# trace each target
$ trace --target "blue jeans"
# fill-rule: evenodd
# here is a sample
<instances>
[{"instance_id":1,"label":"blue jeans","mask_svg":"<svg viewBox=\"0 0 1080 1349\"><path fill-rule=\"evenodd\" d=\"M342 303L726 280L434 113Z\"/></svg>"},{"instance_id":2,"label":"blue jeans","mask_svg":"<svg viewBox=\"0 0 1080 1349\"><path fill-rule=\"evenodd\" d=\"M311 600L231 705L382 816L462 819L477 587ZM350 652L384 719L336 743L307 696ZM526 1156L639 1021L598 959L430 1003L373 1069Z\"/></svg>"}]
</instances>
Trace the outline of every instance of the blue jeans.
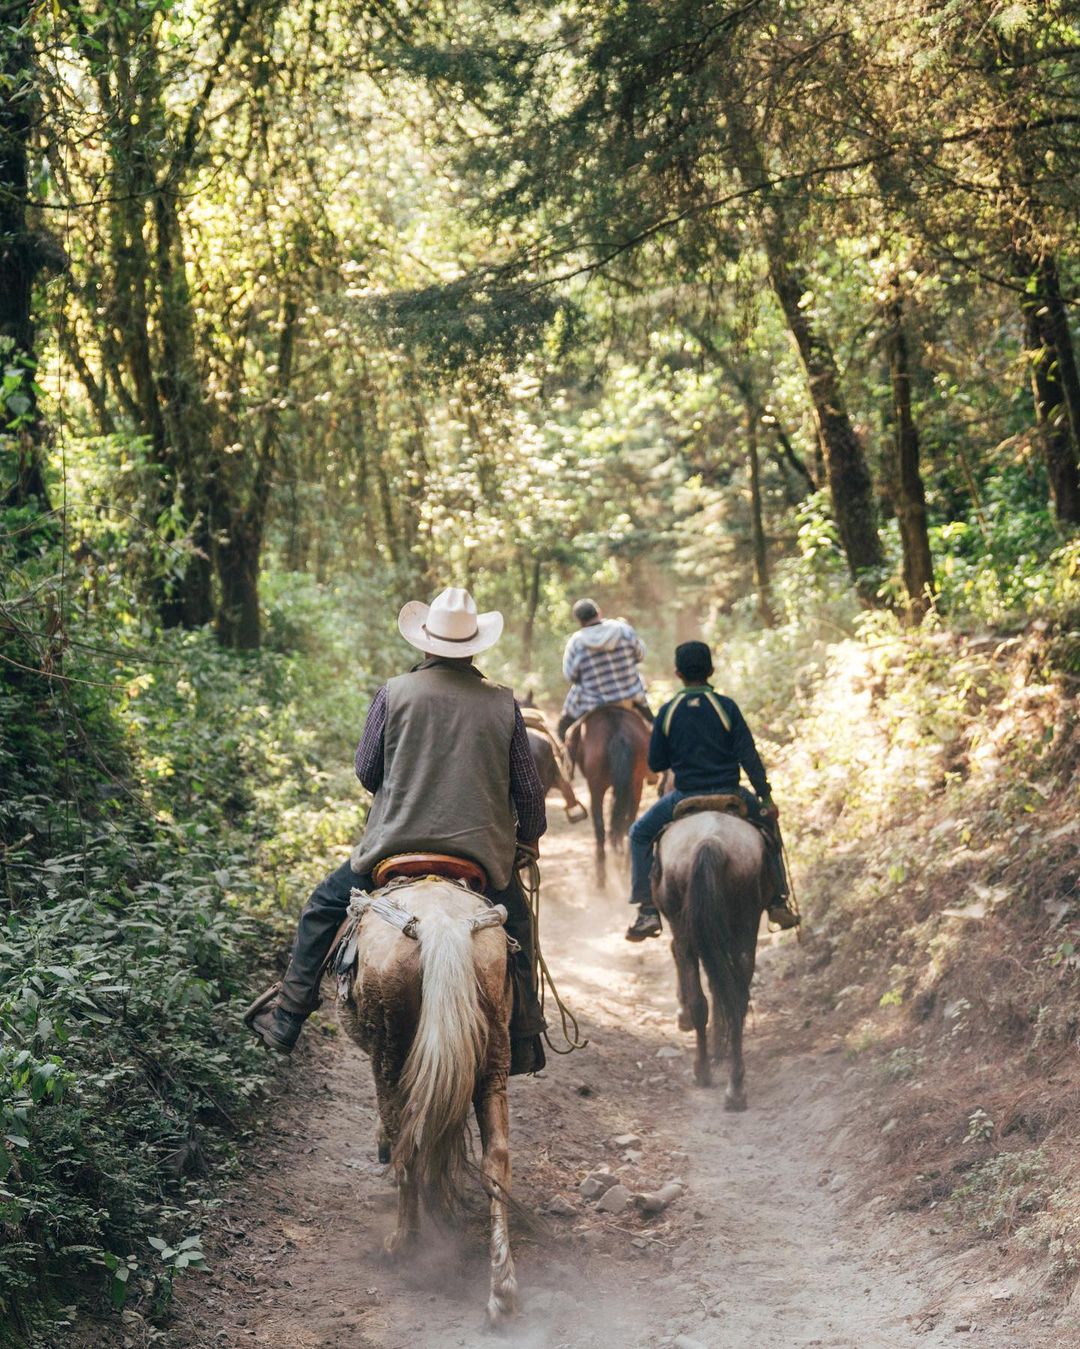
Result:
<instances>
[{"instance_id":1,"label":"blue jeans","mask_svg":"<svg viewBox=\"0 0 1080 1349\"><path fill-rule=\"evenodd\" d=\"M676 805L686 797L736 791L745 799L753 817L761 810L758 798L746 788L725 786L711 789L701 789L691 792L674 790L661 797L634 823L629 832L631 867L631 890L630 903L647 907L653 907L651 883L652 851L657 835L672 821Z\"/></svg>"}]
</instances>

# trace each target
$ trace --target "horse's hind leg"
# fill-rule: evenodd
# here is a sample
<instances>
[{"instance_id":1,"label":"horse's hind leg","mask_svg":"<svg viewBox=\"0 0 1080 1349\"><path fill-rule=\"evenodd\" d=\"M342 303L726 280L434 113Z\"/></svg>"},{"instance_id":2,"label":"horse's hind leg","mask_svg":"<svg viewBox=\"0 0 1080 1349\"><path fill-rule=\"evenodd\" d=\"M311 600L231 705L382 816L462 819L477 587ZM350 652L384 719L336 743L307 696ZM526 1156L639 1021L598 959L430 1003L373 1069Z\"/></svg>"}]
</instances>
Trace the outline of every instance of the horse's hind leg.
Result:
<instances>
[{"instance_id":1,"label":"horse's hind leg","mask_svg":"<svg viewBox=\"0 0 1080 1349\"><path fill-rule=\"evenodd\" d=\"M606 832L604 814L604 796L607 788L590 783L590 804L595 840L595 877L597 886L602 889L606 887Z\"/></svg>"},{"instance_id":2,"label":"horse's hind leg","mask_svg":"<svg viewBox=\"0 0 1080 1349\"><path fill-rule=\"evenodd\" d=\"M679 1007L678 1018L678 1027L680 1031L689 1032L695 1029L694 1020L691 1008L693 997L693 991L689 984L687 973L690 961L684 954L685 941L682 935L679 921L670 914L669 907L661 902L659 906L662 914L667 917L673 936L671 947L677 978L677 995Z\"/></svg>"},{"instance_id":3,"label":"horse's hind leg","mask_svg":"<svg viewBox=\"0 0 1080 1349\"><path fill-rule=\"evenodd\" d=\"M706 1088L711 1085L711 1071L709 1059L707 1038L708 1002L702 987L697 956L688 951L681 933L675 932L672 947L678 973L682 1005L680 1017L680 1026L684 1025L684 1014L696 1036L694 1075L696 1084Z\"/></svg>"},{"instance_id":4,"label":"horse's hind leg","mask_svg":"<svg viewBox=\"0 0 1080 1349\"><path fill-rule=\"evenodd\" d=\"M723 1008L714 995L712 1003L712 1017L710 1029L711 1049L711 1061L715 1066L724 1063L728 1056L730 1040L730 1032Z\"/></svg>"},{"instance_id":5,"label":"horse's hind leg","mask_svg":"<svg viewBox=\"0 0 1080 1349\"><path fill-rule=\"evenodd\" d=\"M395 1169L398 1193L397 1225L394 1232L384 1239L384 1248L388 1254L393 1255L405 1250L414 1243L419 1233L418 1187L410 1166L400 1163ZM377 1135L379 1162L389 1162L400 1131L400 1115L401 1105L397 1092L383 1082L376 1072L376 1092L380 1117Z\"/></svg>"},{"instance_id":6,"label":"horse's hind leg","mask_svg":"<svg viewBox=\"0 0 1080 1349\"><path fill-rule=\"evenodd\" d=\"M724 1099L725 1110L740 1111L747 1109L747 1101L744 1083L745 1073L743 1057L743 1030L744 1014L738 1017L731 1027L730 1039L731 1043L731 1059L729 1080Z\"/></svg>"},{"instance_id":7,"label":"horse's hind leg","mask_svg":"<svg viewBox=\"0 0 1080 1349\"><path fill-rule=\"evenodd\" d=\"M397 1168L398 1198L397 1226L394 1232L385 1238L384 1245L386 1252L390 1255L396 1255L407 1250L416 1242L419 1234L419 1220L418 1187L413 1168L403 1165Z\"/></svg>"},{"instance_id":8,"label":"horse's hind leg","mask_svg":"<svg viewBox=\"0 0 1080 1349\"><path fill-rule=\"evenodd\" d=\"M487 1315L490 1326L498 1326L517 1313L518 1305L516 1274L510 1244L508 1203L511 1181L511 1168L508 1137L509 1119L505 1080L501 1074L496 1078L487 1080L479 1087L474 1100L483 1150L481 1168L485 1187L490 1197L491 1234L490 1239L491 1276Z\"/></svg>"},{"instance_id":9,"label":"horse's hind leg","mask_svg":"<svg viewBox=\"0 0 1080 1349\"><path fill-rule=\"evenodd\" d=\"M745 1071L743 1052L743 1040L744 1024L749 1001L749 989L754 967L754 950L740 952L736 958L745 975L745 983L736 996L735 1014L730 1027L730 1042L731 1056L729 1080L725 1095L725 1109L733 1111L744 1111L748 1105L744 1083Z\"/></svg>"}]
</instances>

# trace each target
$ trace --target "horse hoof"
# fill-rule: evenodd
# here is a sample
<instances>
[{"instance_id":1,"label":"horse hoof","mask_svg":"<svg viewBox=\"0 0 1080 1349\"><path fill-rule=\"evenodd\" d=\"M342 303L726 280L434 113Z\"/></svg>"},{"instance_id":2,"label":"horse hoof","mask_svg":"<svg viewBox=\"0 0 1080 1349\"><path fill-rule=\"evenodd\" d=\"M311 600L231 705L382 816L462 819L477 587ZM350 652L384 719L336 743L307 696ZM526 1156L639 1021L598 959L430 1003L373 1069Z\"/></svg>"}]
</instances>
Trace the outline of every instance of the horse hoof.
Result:
<instances>
[{"instance_id":1,"label":"horse hoof","mask_svg":"<svg viewBox=\"0 0 1080 1349\"><path fill-rule=\"evenodd\" d=\"M391 1149L389 1143L381 1140L378 1142L377 1157L379 1163L385 1165L389 1164L391 1160Z\"/></svg>"},{"instance_id":2,"label":"horse hoof","mask_svg":"<svg viewBox=\"0 0 1080 1349\"><path fill-rule=\"evenodd\" d=\"M415 1244L417 1233L409 1231L404 1232L396 1231L384 1238L383 1247L386 1257L393 1258L402 1254Z\"/></svg>"},{"instance_id":3,"label":"horse hoof","mask_svg":"<svg viewBox=\"0 0 1080 1349\"><path fill-rule=\"evenodd\" d=\"M729 1111L736 1112L746 1111L747 1107L747 1099L745 1091L741 1089L737 1090L733 1090L729 1088L725 1094L724 1108Z\"/></svg>"},{"instance_id":4,"label":"horse hoof","mask_svg":"<svg viewBox=\"0 0 1080 1349\"><path fill-rule=\"evenodd\" d=\"M713 1085L711 1073L707 1067L703 1068L696 1068L694 1072L694 1077L695 1085L701 1088L707 1089Z\"/></svg>"},{"instance_id":5,"label":"horse hoof","mask_svg":"<svg viewBox=\"0 0 1080 1349\"><path fill-rule=\"evenodd\" d=\"M688 1032L694 1030L694 1025L689 1013L684 1010L680 1009L678 1016L678 1029L684 1032Z\"/></svg>"},{"instance_id":6,"label":"horse hoof","mask_svg":"<svg viewBox=\"0 0 1080 1349\"><path fill-rule=\"evenodd\" d=\"M517 1316L519 1309L516 1288L504 1290L498 1294L492 1293L487 1303L487 1324L490 1329L497 1330L505 1326Z\"/></svg>"}]
</instances>

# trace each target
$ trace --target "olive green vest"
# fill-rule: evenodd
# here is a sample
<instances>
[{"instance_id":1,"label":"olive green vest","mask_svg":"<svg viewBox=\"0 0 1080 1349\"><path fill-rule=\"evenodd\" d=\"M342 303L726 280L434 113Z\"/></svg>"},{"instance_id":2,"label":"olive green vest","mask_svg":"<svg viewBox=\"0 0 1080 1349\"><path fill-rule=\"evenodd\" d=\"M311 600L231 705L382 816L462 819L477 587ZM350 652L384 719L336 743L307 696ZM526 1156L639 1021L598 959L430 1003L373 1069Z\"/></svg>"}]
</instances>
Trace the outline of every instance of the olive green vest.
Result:
<instances>
[{"instance_id":1,"label":"olive green vest","mask_svg":"<svg viewBox=\"0 0 1080 1349\"><path fill-rule=\"evenodd\" d=\"M353 856L352 870L363 875L390 854L418 851L440 852L468 858L485 867L492 888L502 889L510 882L515 851L516 819L510 793L510 746L515 723L514 700L510 690L485 680L470 670L435 664L391 679L387 682L383 782L375 794L362 841Z\"/></svg>"}]
</instances>

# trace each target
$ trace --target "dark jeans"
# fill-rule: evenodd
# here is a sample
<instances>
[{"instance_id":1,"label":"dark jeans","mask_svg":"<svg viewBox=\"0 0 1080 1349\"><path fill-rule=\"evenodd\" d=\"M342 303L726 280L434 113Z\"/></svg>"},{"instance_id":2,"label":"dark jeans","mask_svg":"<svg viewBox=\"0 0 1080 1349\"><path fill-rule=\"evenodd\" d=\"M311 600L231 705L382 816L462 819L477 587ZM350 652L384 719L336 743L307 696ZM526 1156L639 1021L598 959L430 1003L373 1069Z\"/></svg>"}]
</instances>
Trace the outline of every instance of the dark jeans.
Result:
<instances>
[{"instance_id":1,"label":"dark jeans","mask_svg":"<svg viewBox=\"0 0 1080 1349\"><path fill-rule=\"evenodd\" d=\"M369 890L373 888L372 876L356 874L347 860L315 888L301 914L289 964L278 995L278 1004L286 1010L306 1016L319 1005L320 972L334 937L345 916L352 888ZM515 872L509 885L503 890L488 889L487 898L507 908L506 930L520 945L512 970L514 989L514 1008L511 1023L512 1037L534 1035L544 1029L545 1023L540 1009L532 973L533 934L530 913L518 878Z\"/></svg>"},{"instance_id":2,"label":"dark jeans","mask_svg":"<svg viewBox=\"0 0 1080 1349\"><path fill-rule=\"evenodd\" d=\"M629 832L631 864L631 890L630 903L650 908L654 905L651 883L652 857L654 843L661 830L672 821L676 805L686 797L712 794L703 790L691 792L673 790L657 800L633 825ZM778 833L775 823L771 823L763 832L766 843L766 857L776 894L787 893ZM759 798L746 787L734 788L747 804L750 821L758 824L764 817ZM711 789L716 793L733 791L731 787Z\"/></svg>"}]
</instances>

